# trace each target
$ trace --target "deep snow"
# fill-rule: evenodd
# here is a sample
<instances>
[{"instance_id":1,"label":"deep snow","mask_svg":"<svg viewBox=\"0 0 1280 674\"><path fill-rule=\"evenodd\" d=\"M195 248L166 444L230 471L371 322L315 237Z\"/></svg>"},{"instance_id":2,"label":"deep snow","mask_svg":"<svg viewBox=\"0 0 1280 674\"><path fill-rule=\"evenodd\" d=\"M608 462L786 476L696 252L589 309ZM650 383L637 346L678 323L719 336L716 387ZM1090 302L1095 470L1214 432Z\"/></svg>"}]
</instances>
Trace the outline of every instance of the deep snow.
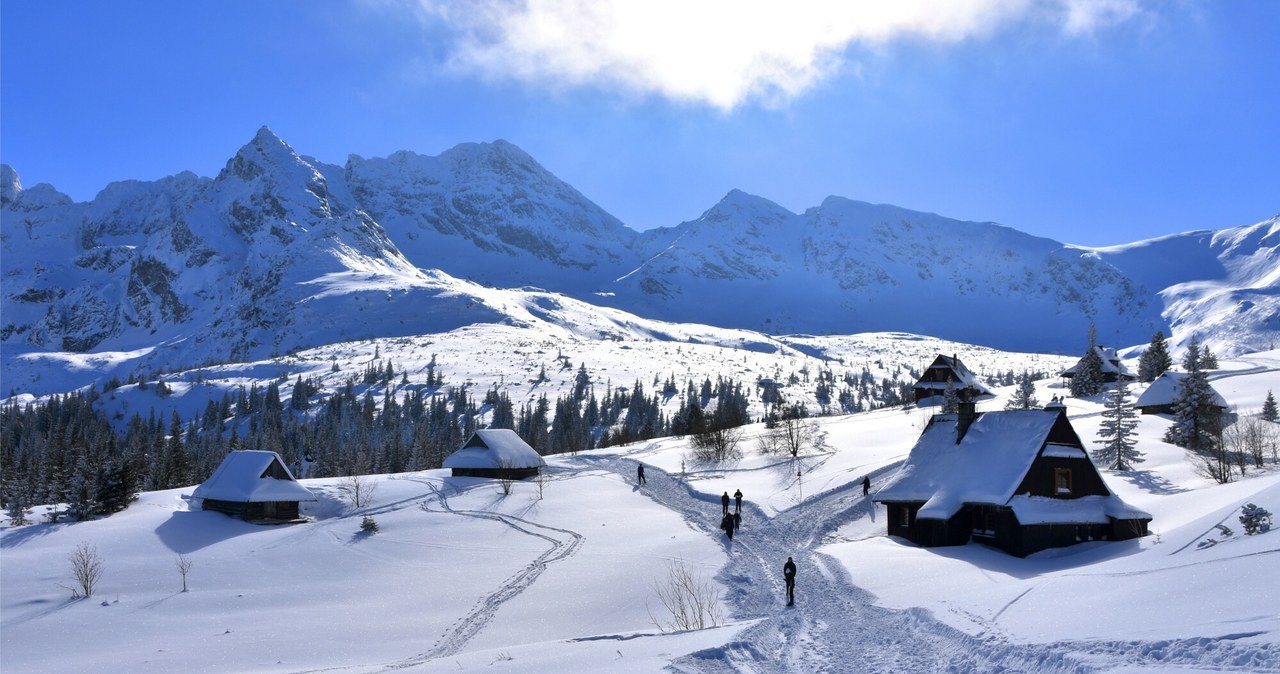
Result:
<instances>
[{"instance_id":1,"label":"deep snow","mask_svg":"<svg viewBox=\"0 0 1280 674\"><path fill-rule=\"evenodd\" d=\"M684 440L668 439L550 459L547 482L520 482L508 496L493 482L448 477L444 471L379 476L372 505L354 512L337 499L336 480L305 480L320 496L304 525L261 527L188 508L186 489L147 493L125 512L85 523L0 527L0 669L17 672L438 671L796 672L931 671L1280 671L1280 584L1274 580L1280 532L1245 537L1235 518L1247 501L1280 512L1280 472L1275 468L1223 486L1199 476L1183 451L1159 442L1168 419L1142 417L1139 447L1148 459L1129 475L1103 473L1113 491L1154 516L1152 537L1121 543L1089 543L1017 559L978 545L924 550L884 536L884 512L862 496L858 483L869 474L874 488L892 474L920 432L929 411L895 409L820 420L826 446L798 458L760 456L754 449L760 426L747 429L742 461L715 467L692 463ZM717 629L662 635L649 615L661 613L652 585L675 559L720 585L727 624ZM1241 413L1258 409L1268 389L1280 388L1280 351L1225 361L1212 383ZM92 599L69 600L67 553L83 540L94 543L108 566ZM730 543L717 530L720 493L741 488L746 497L743 528ZM1075 429L1087 444L1097 437L1099 401L1067 400ZM796 607L783 607L781 564L791 554L800 565ZM185 594L174 561L180 553L194 560ZM366 513L376 518L382 531L364 535L358 526ZM634 485L635 461L649 465L647 486ZM1043 381L1040 400L1061 392L1056 381ZM978 409L1000 409L1000 397Z\"/></svg>"}]
</instances>

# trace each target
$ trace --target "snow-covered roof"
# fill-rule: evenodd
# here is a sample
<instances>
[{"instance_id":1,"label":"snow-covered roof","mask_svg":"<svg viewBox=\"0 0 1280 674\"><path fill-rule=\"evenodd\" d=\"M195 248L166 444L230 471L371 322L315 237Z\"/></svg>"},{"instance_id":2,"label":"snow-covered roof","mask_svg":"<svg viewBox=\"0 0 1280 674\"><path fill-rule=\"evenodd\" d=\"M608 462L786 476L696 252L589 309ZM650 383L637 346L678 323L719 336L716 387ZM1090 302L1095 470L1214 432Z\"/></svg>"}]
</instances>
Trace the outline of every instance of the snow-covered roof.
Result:
<instances>
[{"instance_id":1,"label":"snow-covered roof","mask_svg":"<svg viewBox=\"0 0 1280 674\"><path fill-rule=\"evenodd\" d=\"M931 365L926 369L926 373L931 370L950 370L955 376L958 381L950 382L955 389L972 388L978 391L983 395L990 395L991 391L979 380L977 376L964 365L958 357L950 357L940 354ZM916 382L915 388L928 389L935 389L942 393L948 385L948 381L923 381L926 375L922 375L921 380Z\"/></svg>"},{"instance_id":2,"label":"snow-covered roof","mask_svg":"<svg viewBox=\"0 0 1280 674\"><path fill-rule=\"evenodd\" d=\"M1115 495L1102 496L1098 495L1085 496L1072 499L1060 499L1041 496L1017 495L1009 503L1019 522L1024 525L1045 524L1107 524L1111 518L1122 520L1142 519L1151 520L1150 514L1132 507Z\"/></svg>"},{"instance_id":3,"label":"snow-covered roof","mask_svg":"<svg viewBox=\"0 0 1280 674\"><path fill-rule=\"evenodd\" d=\"M463 447L446 458L442 465L446 468L526 468L539 467L545 464L541 456L512 430L506 429L482 429L476 431Z\"/></svg>"},{"instance_id":4,"label":"snow-covered roof","mask_svg":"<svg viewBox=\"0 0 1280 674\"><path fill-rule=\"evenodd\" d=\"M1005 410L982 413L974 420L960 442L955 442L957 414L935 415L897 474L876 495L877 501L926 501L917 517L947 519L965 503L1007 504L1045 442L1061 412L1042 410Z\"/></svg>"},{"instance_id":5,"label":"snow-covered roof","mask_svg":"<svg viewBox=\"0 0 1280 674\"><path fill-rule=\"evenodd\" d=\"M1113 374L1130 378L1134 378L1133 374L1121 360L1115 349L1109 348L1099 345L1095 345L1094 348L1102 362L1102 372L1105 374ZM1060 376L1067 377L1073 376L1082 363L1078 361L1076 364L1064 370Z\"/></svg>"},{"instance_id":6,"label":"snow-covered roof","mask_svg":"<svg viewBox=\"0 0 1280 674\"><path fill-rule=\"evenodd\" d=\"M1170 405L1177 399L1178 391L1182 381L1187 377L1187 373L1167 371L1151 383L1148 387L1138 398L1134 405L1138 408ZM1214 404L1224 409L1228 407L1225 398L1210 386L1212 393L1212 400Z\"/></svg>"},{"instance_id":7,"label":"snow-covered roof","mask_svg":"<svg viewBox=\"0 0 1280 674\"><path fill-rule=\"evenodd\" d=\"M211 476L194 490L192 496L198 498L237 502L315 501L316 497L306 488L297 482L276 452L243 450L230 452Z\"/></svg>"}]
</instances>

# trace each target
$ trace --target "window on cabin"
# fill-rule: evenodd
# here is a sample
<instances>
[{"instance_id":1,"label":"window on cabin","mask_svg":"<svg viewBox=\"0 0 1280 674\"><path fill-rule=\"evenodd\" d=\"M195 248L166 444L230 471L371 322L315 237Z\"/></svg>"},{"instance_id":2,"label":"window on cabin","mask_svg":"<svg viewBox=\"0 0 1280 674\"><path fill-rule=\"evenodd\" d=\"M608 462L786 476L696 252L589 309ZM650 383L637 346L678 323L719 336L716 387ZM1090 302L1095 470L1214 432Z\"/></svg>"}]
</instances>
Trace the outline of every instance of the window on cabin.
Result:
<instances>
[{"instance_id":1,"label":"window on cabin","mask_svg":"<svg viewBox=\"0 0 1280 674\"><path fill-rule=\"evenodd\" d=\"M899 525L903 527L910 527L911 513L909 506L904 505L900 507L900 511Z\"/></svg>"},{"instance_id":2,"label":"window on cabin","mask_svg":"<svg viewBox=\"0 0 1280 674\"><path fill-rule=\"evenodd\" d=\"M1055 468L1055 493L1059 495L1069 495L1072 491L1072 476L1071 469L1067 468Z\"/></svg>"},{"instance_id":3,"label":"window on cabin","mask_svg":"<svg viewBox=\"0 0 1280 674\"><path fill-rule=\"evenodd\" d=\"M977 535L995 536L995 524L996 520L995 513L991 508L982 506L977 506L973 513L973 533Z\"/></svg>"}]
</instances>

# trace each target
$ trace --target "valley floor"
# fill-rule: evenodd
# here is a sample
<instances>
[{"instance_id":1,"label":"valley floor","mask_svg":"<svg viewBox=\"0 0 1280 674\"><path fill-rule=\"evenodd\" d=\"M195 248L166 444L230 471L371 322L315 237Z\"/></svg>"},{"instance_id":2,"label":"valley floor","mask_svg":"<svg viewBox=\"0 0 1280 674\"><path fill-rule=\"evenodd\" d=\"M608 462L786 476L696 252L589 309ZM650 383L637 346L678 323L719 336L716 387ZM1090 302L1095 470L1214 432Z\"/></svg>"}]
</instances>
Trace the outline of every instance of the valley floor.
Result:
<instances>
[{"instance_id":1,"label":"valley floor","mask_svg":"<svg viewBox=\"0 0 1280 674\"><path fill-rule=\"evenodd\" d=\"M1248 501L1280 512L1280 473L1276 466L1223 486L1200 477L1182 451L1159 442L1167 419L1143 417L1140 444L1148 460L1131 474L1104 473L1113 491L1154 516L1152 537L1121 543L1088 543L1018 559L977 545L924 550L884 536L884 514L857 487L865 474L875 487L888 479L913 443L927 412L885 410L820 420L825 445L793 459L756 453L757 426L742 439L746 457L730 466L694 465L683 440L669 439L551 458L547 481L517 483L509 496L494 483L431 471L377 477L373 505L353 511L340 500L334 479L306 481L320 497L303 524L263 528L187 507L189 489L146 493L124 513L79 524L37 524L0 530L0 670L19 672L370 672L394 670L516 672L988 672L1280 671L1280 583L1274 582L1280 532L1245 537L1235 519ZM656 593L675 562L719 590L722 619L716 628L669 633L654 626L668 621ZM1215 387L1241 408L1278 379L1280 353L1249 363L1227 364ZM70 600L67 555L81 541L95 545L107 568L91 599ZM743 527L731 542L718 531L721 492L744 492ZM1071 421L1087 444L1097 436L1098 402L1070 400ZM796 606L785 607L780 569L788 555L799 564ZM193 561L185 593L175 562L179 554ZM366 514L378 520L379 533L363 534L359 524ZM635 485L636 462L647 465L648 484Z\"/></svg>"}]
</instances>

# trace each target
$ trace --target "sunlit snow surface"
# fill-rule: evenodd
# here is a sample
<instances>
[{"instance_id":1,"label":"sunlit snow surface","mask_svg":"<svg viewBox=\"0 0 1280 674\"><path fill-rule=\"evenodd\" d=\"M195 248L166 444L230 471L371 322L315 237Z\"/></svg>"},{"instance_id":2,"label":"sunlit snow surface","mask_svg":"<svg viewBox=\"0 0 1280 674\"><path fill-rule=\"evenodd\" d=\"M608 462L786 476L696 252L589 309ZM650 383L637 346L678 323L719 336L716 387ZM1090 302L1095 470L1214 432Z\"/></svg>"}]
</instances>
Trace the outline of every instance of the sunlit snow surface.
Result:
<instances>
[{"instance_id":1,"label":"sunlit snow surface","mask_svg":"<svg viewBox=\"0 0 1280 674\"><path fill-rule=\"evenodd\" d=\"M1224 486L1200 477L1182 451L1159 442L1168 419L1142 417L1139 448L1148 460L1126 476L1103 471L1113 491L1154 516L1152 537L1121 543L1094 542L1019 559L978 545L923 550L885 536L884 512L861 496L860 479L869 474L874 489L895 471L927 419L927 411L897 409L821 420L826 448L791 459L760 456L754 449L761 426L747 429L742 461L717 467L692 463L684 440L668 439L550 459L549 479L517 483L509 496L491 481L449 478L445 471L379 476L372 505L354 512L337 499L336 480L304 480L321 500L303 507L309 523L255 527L216 513L191 512L183 498L191 489L146 493L125 512L91 522L0 528L0 670L18 672L274 672L327 671L643 672L982 671L1280 671L1280 583L1274 582L1280 532L1245 537L1236 518L1246 501L1280 512L1280 473L1276 465ZM673 560L718 585L726 627L663 635L650 617L666 618L651 584L663 581ZM1212 383L1241 412L1255 410L1280 380L1280 351L1225 362ZM70 600L67 553L82 541L95 544L107 567L92 599ZM746 495L742 528L731 543L717 531L720 493L738 489ZM1101 408L1097 401L1070 399L1068 413L1085 443L1095 441ZM800 564L796 607L784 607L780 566L789 554ZM193 560L185 594L175 562L180 553ZM648 465L648 485L634 485L635 461ZM362 516L376 517L380 533L361 533ZM1040 383L1041 400L1062 392L1053 381ZM978 408L1000 409L1002 397Z\"/></svg>"}]
</instances>

